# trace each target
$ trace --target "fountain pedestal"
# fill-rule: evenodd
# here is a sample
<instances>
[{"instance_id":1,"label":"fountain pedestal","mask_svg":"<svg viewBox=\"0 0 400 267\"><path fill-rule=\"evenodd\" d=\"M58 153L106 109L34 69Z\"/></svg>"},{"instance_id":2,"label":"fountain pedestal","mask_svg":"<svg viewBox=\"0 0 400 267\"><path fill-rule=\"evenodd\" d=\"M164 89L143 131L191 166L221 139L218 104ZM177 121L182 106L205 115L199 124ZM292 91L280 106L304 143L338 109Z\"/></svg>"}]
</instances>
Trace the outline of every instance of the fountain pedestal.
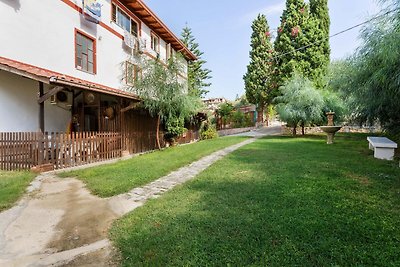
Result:
<instances>
[{"instance_id":1,"label":"fountain pedestal","mask_svg":"<svg viewBox=\"0 0 400 267\"><path fill-rule=\"evenodd\" d=\"M341 130L341 126L334 126L333 120L335 112L328 112L326 113L328 120L328 126L320 126L320 129L327 134L327 144L333 144L334 137L337 131Z\"/></svg>"},{"instance_id":2,"label":"fountain pedestal","mask_svg":"<svg viewBox=\"0 0 400 267\"><path fill-rule=\"evenodd\" d=\"M333 144L334 137L337 131L339 131L341 128L341 126L320 126L320 129L327 134L327 144Z\"/></svg>"}]
</instances>

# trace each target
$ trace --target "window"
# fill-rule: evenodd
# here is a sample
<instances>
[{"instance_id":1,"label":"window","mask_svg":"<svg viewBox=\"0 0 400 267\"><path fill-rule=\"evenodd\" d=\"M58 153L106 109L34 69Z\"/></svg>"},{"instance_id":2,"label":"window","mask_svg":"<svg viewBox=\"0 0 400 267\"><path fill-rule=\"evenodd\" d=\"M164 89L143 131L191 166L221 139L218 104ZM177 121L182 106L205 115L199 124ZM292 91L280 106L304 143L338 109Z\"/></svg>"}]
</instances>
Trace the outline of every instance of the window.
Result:
<instances>
[{"instance_id":1,"label":"window","mask_svg":"<svg viewBox=\"0 0 400 267\"><path fill-rule=\"evenodd\" d=\"M75 35L75 66L77 69L85 71L91 73L96 73L96 46L95 39L87 35L80 32L80 31L76 30Z\"/></svg>"},{"instance_id":2,"label":"window","mask_svg":"<svg viewBox=\"0 0 400 267\"><path fill-rule=\"evenodd\" d=\"M139 27L138 28L138 23L134 20L120 8L115 4L112 4L112 21L114 22L123 29L129 32L136 37L138 37Z\"/></svg>"},{"instance_id":3,"label":"window","mask_svg":"<svg viewBox=\"0 0 400 267\"><path fill-rule=\"evenodd\" d=\"M166 44L166 60L168 61L171 57L171 44Z\"/></svg>"},{"instance_id":4,"label":"window","mask_svg":"<svg viewBox=\"0 0 400 267\"><path fill-rule=\"evenodd\" d=\"M142 72L138 65L136 65L128 61L126 61L126 66L125 70L126 70L125 74L126 78L125 80L127 85L135 85L139 78L141 78Z\"/></svg>"},{"instance_id":5,"label":"window","mask_svg":"<svg viewBox=\"0 0 400 267\"><path fill-rule=\"evenodd\" d=\"M158 53L159 53L160 43L160 38L154 34L152 32L151 34L151 49Z\"/></svg>"},{"instance_id":6,"label":"window","mask_svg":"<svg viewBox=\"0 0 400 267\"><path fill-rule=\"evenodd\" d=\"M171 44L166 44L166 60L168 60L174 57L175 55L175 50L173 49Z\"/></svg>"}]
</instances>

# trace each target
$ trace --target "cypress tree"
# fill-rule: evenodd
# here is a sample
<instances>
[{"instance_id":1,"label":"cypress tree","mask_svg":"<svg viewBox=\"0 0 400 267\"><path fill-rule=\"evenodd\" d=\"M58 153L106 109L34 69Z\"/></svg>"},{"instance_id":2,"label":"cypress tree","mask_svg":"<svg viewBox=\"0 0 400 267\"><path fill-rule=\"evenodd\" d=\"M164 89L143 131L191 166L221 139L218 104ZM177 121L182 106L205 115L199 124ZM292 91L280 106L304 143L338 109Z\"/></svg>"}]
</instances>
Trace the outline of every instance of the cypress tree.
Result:
<instances>
[{"instance_id":1,"label":"cypress tree","mask_svg":"<svg viewBox=\"0 0 400 267\"><path fill-rule=\"evenodd\" d=\"M309 20L309 16L308 5L302 0L286 0L286 7L281 17L281 23L278 29L278 34L274 44L275 51L277 55L275 56L276 71L275 76L277 85L279 86L283 85L285 81L291 78L295 72L307 77L309 76L309 70L311 65L305 50L301 48L310 44L310 37L307 33L307 31Z\"/></svg>"},{"instance_id":2,"label":"cypress tree","mask_svg":"<svg viewBox=\"0 0 400 267\"><path fill-rule=\"evenodd\" d=\"M330 22L328 4L328 0L310 0L310 12L309 29L308 33L310 41L317 43L307 48L307 52L310 62L311 66L308 77L313 81L317 88L321 88L325 86L325 77L327 73L330 60L330 46L329 42Z\"/></svg>"},{"instance_id":3,"label":"cypress tree","mask_svg":"<svg viewBox=\"0 0 400 267\"><path fill-rule=\"evenodd\" d=\"M274 96L274 90L272 78L274 69L273 62L273 53L274 55L273 46L271 40L271 35L268 23L265 15L259 14L253 22L252 27L250 59L250 63L247 67L247 72L243 77L245 84L246 97L250 103L257 105L259 114L260 115L258 121L260 122L264 121L262 117L266 106L271 102Z\"/></svg>"},{"instance_id":4,"label":"cypress tree","mask_svg":"<svg viewBox=\"0 0 400 267\"><path fill-rule=\"evenodd\" d=\"M189 94L193 96L204 97L209 91L204 88L208 87L212 84L206 81L211 79L211 71L203 66L207 62L202 59L203 52L199 51L199 45L196 41L194 37L191 29L186 25L183 29L181 35L181 40L197 58L197 60L188 62L188 88Z\"/></svg>"}]
</instances>

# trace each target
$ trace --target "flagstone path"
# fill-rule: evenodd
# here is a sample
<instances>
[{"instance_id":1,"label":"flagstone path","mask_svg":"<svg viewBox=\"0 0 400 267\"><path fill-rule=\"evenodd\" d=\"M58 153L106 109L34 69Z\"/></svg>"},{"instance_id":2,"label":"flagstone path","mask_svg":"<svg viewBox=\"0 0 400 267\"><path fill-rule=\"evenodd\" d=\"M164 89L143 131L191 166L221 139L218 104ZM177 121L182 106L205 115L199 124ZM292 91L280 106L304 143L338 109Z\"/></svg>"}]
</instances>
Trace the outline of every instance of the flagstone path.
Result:
<instances>
[{"instance_id":1,"label":"flagstone path","mask_svg":"<svg viewBox=\"0 0 400 267\"><path fill-rule=\"evenodd\" d=\"M13 208L0 213L0 266L111 266L115 266L118 255L113 249L107 237L107 233L112 221L142 205L149 199L156 198L176 186L192 179L215 162L232 152L243 146L254 142L256 138L251 138L240 143L215 152L152 182L142 187L135 188L127 193L109 198L101 198L91 195L80 180L71 178L61 179L57 177L55 173L45 173L38 176L28 190L28 194ZM280 134L280 127L270 127L247 133L253 137L261 137L267 135Z\"/></svg>"}]
</instances>

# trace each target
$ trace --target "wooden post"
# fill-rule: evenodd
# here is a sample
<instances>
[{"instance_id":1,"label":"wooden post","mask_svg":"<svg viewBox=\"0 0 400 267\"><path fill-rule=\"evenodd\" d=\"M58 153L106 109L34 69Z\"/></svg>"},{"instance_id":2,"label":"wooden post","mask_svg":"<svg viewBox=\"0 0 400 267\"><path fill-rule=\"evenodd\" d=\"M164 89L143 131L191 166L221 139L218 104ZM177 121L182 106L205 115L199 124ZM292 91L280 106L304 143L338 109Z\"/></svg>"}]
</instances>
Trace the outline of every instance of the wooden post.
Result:
<instances>
[{"instance_id":1,"label":"wooden post","mask_svg":"<svg viewBox=\"0 0 400 267\"><path fill-rule=\"evenodd\" d=\"M39 127L41 132L44 133L45 129L44 116L44 101L39 104ZM44 86L43 82L39 82L39 98L41 98L44 94Z\"/></svg>"}]
</instances>

